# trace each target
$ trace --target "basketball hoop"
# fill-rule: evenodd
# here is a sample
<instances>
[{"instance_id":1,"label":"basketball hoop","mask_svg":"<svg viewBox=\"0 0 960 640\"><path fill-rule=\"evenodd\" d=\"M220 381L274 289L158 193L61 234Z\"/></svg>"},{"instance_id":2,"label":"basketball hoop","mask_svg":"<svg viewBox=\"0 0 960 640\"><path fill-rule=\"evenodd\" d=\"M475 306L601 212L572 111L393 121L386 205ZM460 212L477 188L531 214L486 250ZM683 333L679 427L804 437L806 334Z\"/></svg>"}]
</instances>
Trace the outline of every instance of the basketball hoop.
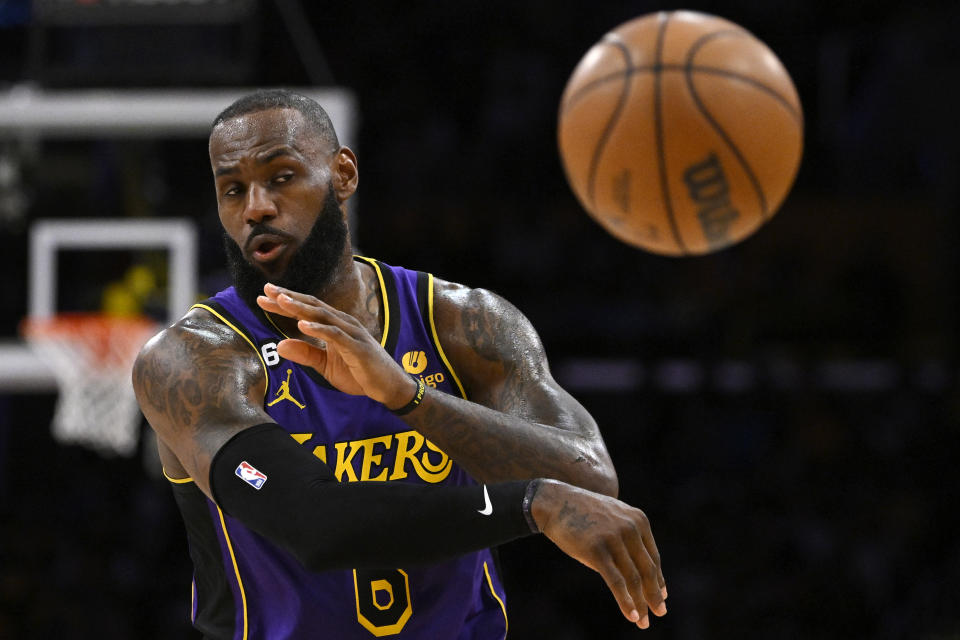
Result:
<instances>
[{"instance_id":1,"label":"basketball hoop","mask_svg":"<svg viewBox=\"0 0 960 640\"><path fill-rule=\"evenodd\" d=\"M114 316L92 313L64 313L48 318L25 318L21 326L21 332L35 353L51 370L60 389L52 426L54 438L65 444L81 444L105 454L129 456L135 452L139 434L140 414L131 382L132 366L139 348L161 328L153 320L140 316Z\"/></svg>"}]
</instances>

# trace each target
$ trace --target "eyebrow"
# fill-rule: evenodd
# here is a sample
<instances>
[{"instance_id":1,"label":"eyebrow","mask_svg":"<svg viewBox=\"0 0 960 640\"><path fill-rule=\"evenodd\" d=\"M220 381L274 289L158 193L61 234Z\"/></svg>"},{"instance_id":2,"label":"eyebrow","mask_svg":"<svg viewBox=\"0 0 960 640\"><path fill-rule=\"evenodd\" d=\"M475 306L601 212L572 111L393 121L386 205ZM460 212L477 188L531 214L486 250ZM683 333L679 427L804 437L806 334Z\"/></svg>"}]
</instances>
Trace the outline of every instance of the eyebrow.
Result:
<instances>
[{"instance_id":1,"label":"eyebrow","mask_svg":"<svg viewBox=\"0 0 960 640\"><path fill-rule=\"evenodd\" d=\"M279 157L285 156L294 157L297 155L293 150L287 147L280 147L271 151L264 156L260 156L255 159L258 165L264 165ZM215 177L219 177L232 174L236 172L235 166L227 166L218 168L214 171Z\"/></svg>"},{"instance_id":2,"label":"eyebrow","mask_svg":"<svg viewBox=\"0 0 960 640\"><path fill-rule=\"evenodd\" d=\"M285 156L290 156L292 157L296 155L294 151L288 147L280 147L271 151L264 156L256 158L257 164L266 164L278 157Z\"/></svg>"}]
</instances>

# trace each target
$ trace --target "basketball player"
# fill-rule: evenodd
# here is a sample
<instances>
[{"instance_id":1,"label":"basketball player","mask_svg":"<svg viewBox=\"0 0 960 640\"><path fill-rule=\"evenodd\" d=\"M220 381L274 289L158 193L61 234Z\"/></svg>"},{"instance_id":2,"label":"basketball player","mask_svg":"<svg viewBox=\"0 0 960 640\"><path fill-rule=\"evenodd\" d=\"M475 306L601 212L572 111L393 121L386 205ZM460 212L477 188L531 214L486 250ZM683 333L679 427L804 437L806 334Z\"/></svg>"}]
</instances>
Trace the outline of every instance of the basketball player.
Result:
<instances>
[{"instance_id":1,"label":"basketball player","mask_svg":"<svg viewBox=\"0 0 960 640\"><path fill-rule=\"evenodd\" d=\"M504 591L490 547L540 531L571 556L601 573L625 616L642 628L649 626L648 610L663 616L666 592L657 549L645 514L614 499L617 479L597 427L587 411L552 380L537 333L517 309L498 296L352 254L344 205L357 188L358 170L354 152L340 145L326 113L314 101L285 91L268 91L241 98L217 117L208 143L228 259L236 284L202 303L147 344L138 356L133 377L139 404L159 438L160 457L185 522L194 566L192 622L208 638L503 638L507 628Z\"/></svg>"}]
</instances>

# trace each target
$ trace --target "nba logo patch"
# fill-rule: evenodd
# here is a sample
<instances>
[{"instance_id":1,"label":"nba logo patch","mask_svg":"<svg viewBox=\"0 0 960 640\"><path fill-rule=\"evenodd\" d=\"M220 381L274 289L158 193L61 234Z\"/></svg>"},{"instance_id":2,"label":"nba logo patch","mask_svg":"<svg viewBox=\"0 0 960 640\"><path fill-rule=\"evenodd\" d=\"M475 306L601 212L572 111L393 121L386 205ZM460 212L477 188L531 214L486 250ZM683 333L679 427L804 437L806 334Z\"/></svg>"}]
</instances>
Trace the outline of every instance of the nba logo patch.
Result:
<instances>
[{"instance_id":1,"label":"nba logo patch","mask_svg":"<svg viewBox=\"0 0 960 640\"><path fill-rule=\"evenodd\" d=\"M236 475L254 488L259 490L267 480L267 475L261 472L247 462L243 460L235 471Z\"/></svg>"}]
</instances>

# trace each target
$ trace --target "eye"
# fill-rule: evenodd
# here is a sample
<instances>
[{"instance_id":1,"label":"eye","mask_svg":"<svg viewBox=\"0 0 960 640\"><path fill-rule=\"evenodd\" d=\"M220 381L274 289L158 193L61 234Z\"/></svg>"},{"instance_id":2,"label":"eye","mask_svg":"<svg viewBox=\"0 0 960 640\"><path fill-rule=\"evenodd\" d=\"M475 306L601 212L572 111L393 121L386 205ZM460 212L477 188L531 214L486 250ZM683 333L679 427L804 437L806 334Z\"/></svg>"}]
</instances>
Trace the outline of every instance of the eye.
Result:
<instances>
[{"instance_id":1,"label":"eye","mask_svg":"<svg viewBox=\"0 0 960 640\"><path fill-rule=\"evenodd\" d=\"M286 183L292 179L294 175L292 172L285 172L274 177L273 182L279 184Z\"/></svg>"}]
</instances>

